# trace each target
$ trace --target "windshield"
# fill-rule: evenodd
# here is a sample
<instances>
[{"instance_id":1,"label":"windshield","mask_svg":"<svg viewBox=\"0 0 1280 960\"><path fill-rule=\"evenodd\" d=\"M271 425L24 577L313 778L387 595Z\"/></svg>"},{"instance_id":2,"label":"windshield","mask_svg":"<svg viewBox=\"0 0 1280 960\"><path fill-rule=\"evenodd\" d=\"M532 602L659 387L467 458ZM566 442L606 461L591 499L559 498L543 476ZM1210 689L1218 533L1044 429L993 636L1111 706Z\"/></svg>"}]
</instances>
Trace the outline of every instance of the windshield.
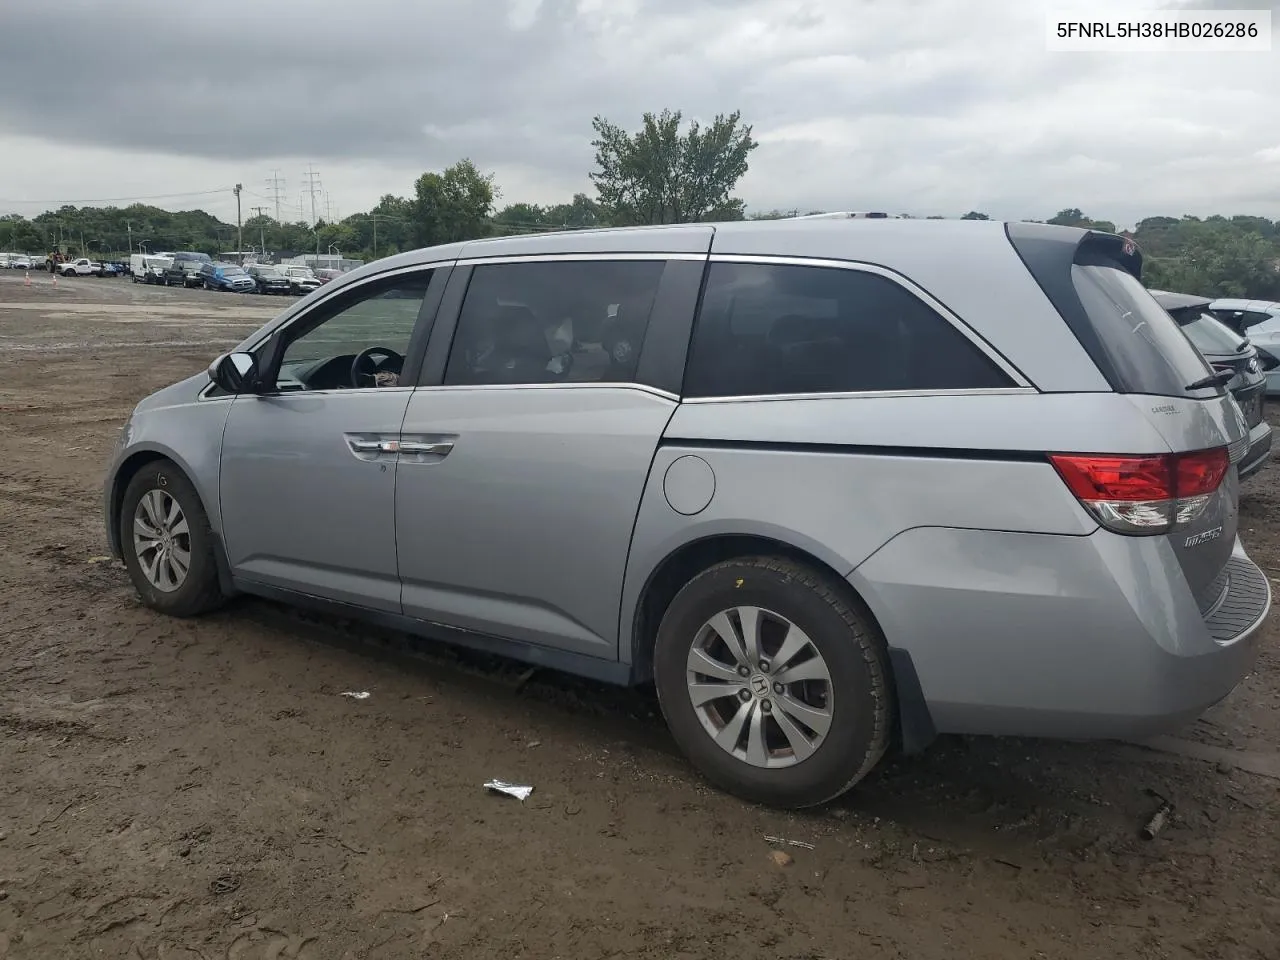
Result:
<instances>
[{"instance_id":1,"label":"windshield","mask_svg":"<svg viewBox=\"0 0 1280 960\"><path fill-rule=\"evenodd\" d=\"M1240 352L1247 343L1246 339L1234 332L1210 314L1196 309L1176 311L1173 315L1188 338L1202 354L1232 354Z\"/></svg>"},{"instance_id":2,"label":"windshield","mask_svg":"<svg viewBox=\"0 0 1280 960\"><path fill-rule=\"evenodd\" d=\"M1173 319L1130 272L1112 261L1100 257L1087 265L1072 266L1072 278L1077 294L1122 382L1119 386L1126 392L1179 397L1188 395L1187 386L1213 374L1209 365ZM1221 394L1222 387L1205 388Z\"/></svg>"},{"instance_id":3,"label":"windshield","mask_svg":"<svg viewBox=\"0 0 1280 960\"><path fill-rule=\"evenodd\" d=\"M233 267L227 267L222 269L223 276L230 277L244 275L245 271L239 267L231 266Z\"/></svg>"}]
</instances>

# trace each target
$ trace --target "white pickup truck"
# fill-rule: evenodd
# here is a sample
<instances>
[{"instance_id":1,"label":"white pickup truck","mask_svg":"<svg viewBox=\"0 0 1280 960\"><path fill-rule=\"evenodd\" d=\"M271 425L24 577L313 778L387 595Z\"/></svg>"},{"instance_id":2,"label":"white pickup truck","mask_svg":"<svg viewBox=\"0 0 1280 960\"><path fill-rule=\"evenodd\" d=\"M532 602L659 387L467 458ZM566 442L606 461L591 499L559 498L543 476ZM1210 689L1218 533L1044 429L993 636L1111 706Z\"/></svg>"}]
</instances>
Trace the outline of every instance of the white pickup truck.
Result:
<instances>
[{"instance_id":1,"label":"white pickup truck","mask_svg":"<svg viewBox=\"0 0 1280 960\"><path fill-rule=\"evenodd\" d=\"M89 276L101 273L101 267L87 258L80 258L73 261L64 262L58 266L58 273L63 276Z\"/></svg>"},{"instance_id":2,"label":"white pickup truck","mask_svg":"<svg viewBox=\"0 0 1280 960\"><path fill-rule=\"evenodd\" d=\"M322 283L310 267L304 265L290 264L282 264L274 268L289 279L291 293L304 295L318 288Z\"/></svg>"}]
</instances>

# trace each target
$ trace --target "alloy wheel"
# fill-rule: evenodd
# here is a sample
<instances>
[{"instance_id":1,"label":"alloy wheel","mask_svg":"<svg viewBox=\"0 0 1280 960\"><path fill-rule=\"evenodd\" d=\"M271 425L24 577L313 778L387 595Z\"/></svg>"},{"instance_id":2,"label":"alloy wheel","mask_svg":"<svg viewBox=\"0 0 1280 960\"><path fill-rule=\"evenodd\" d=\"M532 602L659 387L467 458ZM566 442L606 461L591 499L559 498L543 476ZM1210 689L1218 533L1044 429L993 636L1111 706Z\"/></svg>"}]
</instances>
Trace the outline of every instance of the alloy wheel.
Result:
<instances>
[{"instance_id":1,"label":"alloy wheel","mask_svg":"<svg viewBox=\"0 0 1280 960\"><path fill-rule=\"evenodd\" d=\"M723 750L754 767L773 768L792 766L809 758L821 745L831 726L834 692L830 672L821 652L805 632L785 617L759 607L739 606L715 614L697 632L687 658L687 687L690 701L705 731Z\"/></svg>"},{"instance_id":2,"label":"alloy wheel","mask_svg":"<svg viewBox=\"0 0 1280 960\"><path fill-rule=\"evenodd\" d=\"M180 588L185 581L191 564L191 547L188 521L177 500L164 490L152 489L142 496L135 510L133 524L133 543L135 555L143 574L154 587L165 592L172 592Z\"/></svg>"}]
</instances>

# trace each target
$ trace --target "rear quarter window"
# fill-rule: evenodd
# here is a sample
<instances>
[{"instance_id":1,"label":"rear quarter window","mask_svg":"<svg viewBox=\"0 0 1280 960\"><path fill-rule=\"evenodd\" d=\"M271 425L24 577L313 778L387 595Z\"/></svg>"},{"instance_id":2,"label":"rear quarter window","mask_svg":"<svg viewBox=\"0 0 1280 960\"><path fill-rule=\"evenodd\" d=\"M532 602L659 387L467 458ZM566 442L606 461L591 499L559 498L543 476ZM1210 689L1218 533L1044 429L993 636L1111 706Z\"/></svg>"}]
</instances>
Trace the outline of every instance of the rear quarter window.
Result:
<instances>
[{"instance_id":1,"label":"rear quarter window","mask_svg":"<svg viewBox=\"0 0 1280 960\"><path fill-rule=\"evenodd\" d=\"M1016 384L979 347L921 299L891 278L863 270L792 265L721 263L712 264L694 332L683 392L691 397L914 391L935 392L1012 387Z\"/></svg>"}]
</instances>

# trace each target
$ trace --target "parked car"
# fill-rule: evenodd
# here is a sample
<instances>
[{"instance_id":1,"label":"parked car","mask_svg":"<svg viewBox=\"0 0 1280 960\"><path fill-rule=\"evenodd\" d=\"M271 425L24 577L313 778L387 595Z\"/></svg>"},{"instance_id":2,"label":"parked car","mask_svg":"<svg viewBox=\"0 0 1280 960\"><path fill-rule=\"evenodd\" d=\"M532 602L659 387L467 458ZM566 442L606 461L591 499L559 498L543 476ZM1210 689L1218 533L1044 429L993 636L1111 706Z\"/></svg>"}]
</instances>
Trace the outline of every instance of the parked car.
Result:
<instances>
[{"instance_id":1,"label":"parked car","mask_svg":"<svg viewBox=\"0 0 1280 960\"><path fill-rule=\"evenodd\" d=\"M240 266L226 263L206 263L201 266L201 278L203 287L207 290L242 293L254 292L256 288L255 280Z\"/></svg>"},{"instance_id":2,"label":"parked car","mask_svg":"<svg viewBox=\"0 0 1280 960\"><path fill-rule=\"evenodd\" d=\"M26 255L15 255L10 258L9 265L11 269L26 270L34 269L32 258Z\"/></svg>"},{"instance_id":3,"label":"parked car","mask_svg":"<svg viewBox=\"0 0 1280 960\"><path fill-rule=\"evenodd\" d=\"M1173 317L1191 342L1221 376L1224 384L1240 406L1250 432L1249 448L1238 468L1242 480L1262 469L1269 460L1272 443L1272 429L1265 416L1266 380L1256 351L1247 338L1225 326L1209 310L1210 299L1204 297L1153 290L1152 295Z\"/></svg>"},{"instance_id":4,"label":"parked car","mask_svg":"<svg viewBox=\"0 0 1280 960\"><path fill-rule=\"evenodd\" d=\"M172 262L171 256L156 254L132 254L130 260L129 270L134 282L154 284L166 284L166 273Z\"/></svg>"},{"instance_id":5,"label":"parked car","mask_svg":"<svg viewBox=\"0 0 1280 960\"><path fill-rule=\"evenodd\" d=\"M276 268L289 280L291 292L299 295L309 293L319 287L321 283L311 268L304 265L288 264L282 264Z\"/></svg>"},{"instance_id":6,"label":"parked car","mask_svg":"<svg viewBox=\"0 0 1280 960\"><path fill-rule=\"evenodd\" d=\"M248 268L248 273L253 279L257 292L267 294L286 294L291 292L289 278L274 267L259 263L255 263Z\"/></svg>"},{"instance_id":7,"label":"parked car","mask_svg":"<svg viewBox=\"0 0 1280 960\"><path fill-rule=\"evenodd\" d=\"M326 268L318 268L313 271L316 277L322 285L332 280L340 278L343 274L343 271Z\"/></svg>"},{"instance_id":8,"label":"parked car","mask_svg":"<svg viewBox=\"0 0 1280 960\"><path fill-rule=\"evenodd\" d=\"M94 262L87 258L72 259L57 264L57 273L65 277L70 276L93 276L101 273L101 264Z\"/></svg>"},{"instance_id":9,"label":"parked car","mask_svg":"<svg viewBox=\"0 0 1280 960\"><path fill-rule=\"evenodd\" d=\"M846 218L690 225L485 239L414 251L367 264L293 306L196 375L150 396L131 413L109 467L103 496L108 540L145 604L178 617L204 613L239 591L371 619L412 632L622 684L653 681L674 739L712 782L748 799L789 807L823 803L867 775L894 739L911 753L940 732L1093 738L1138 737L1180 725L1229 693L1252 668L1271 588L1238 539L1239 466L1249 449L1249 429L1220 379L1140 283L1142 253L1121 236L1043 224ZM614 305L644 336L621 360L575 335L579 318L598 324Z\"/></svg>"},{"instance_id":10,"label":"parked car","mask_svg":"<svg viewBox=\"0 0 1280 960\"><path fill-rule=\"evenodd\" d=\"M213 262L211 258L206 253L188 252L175 252L165 269L164 280L166 286L178 284L187 287L194 287L203 285L202 267Z\"/></svg>"},{"instance_id":11,"label":"parked car","mask_svg":"<svg viewBox=\"0 0 1280 960\"><path fill-rule=\"evenodd\" d=\"M1280 302L1225 298L1212 301L1209 305L1209 311L1217 318L1237 332L1248 337L1258 354L1259 362L1267 379L1267 395L1280 394Z\"/></svg>"},{"instance_id":12,"label":"parked car","mask_svg":"<svg viewBox=\"0 0 1280 960\"><path fill-rule=\"evenodd\" d=\"M123 271L119 264L109 261L98 261L96 265L98 268L97 275L104 277L117 277L121 275Z\"/></svg>"}]
</instances>

